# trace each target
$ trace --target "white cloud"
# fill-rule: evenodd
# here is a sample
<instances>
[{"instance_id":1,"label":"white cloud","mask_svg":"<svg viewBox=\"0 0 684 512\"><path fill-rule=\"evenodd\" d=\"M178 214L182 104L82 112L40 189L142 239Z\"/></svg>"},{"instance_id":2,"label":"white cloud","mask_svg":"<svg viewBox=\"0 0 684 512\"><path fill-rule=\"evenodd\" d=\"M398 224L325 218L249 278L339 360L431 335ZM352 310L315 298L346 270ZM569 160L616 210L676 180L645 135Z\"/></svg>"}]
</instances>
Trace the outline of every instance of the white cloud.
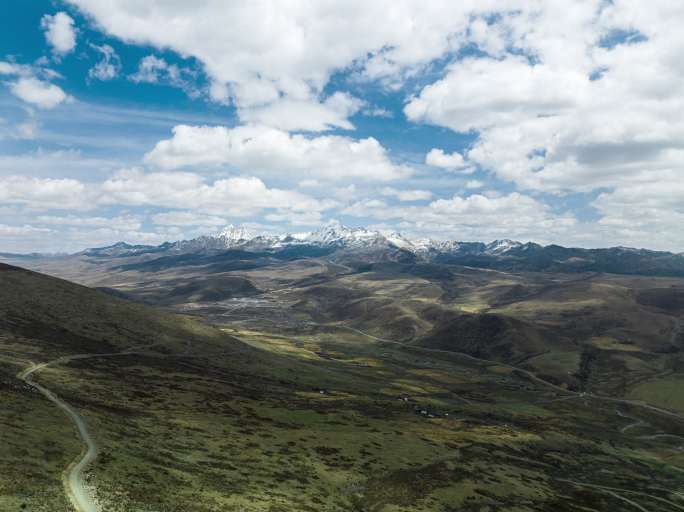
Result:
<instances>
[{"instance_id":1,"label":"white cloud","mask_svg":"<svg viewBox=\"0 0 684 512\"><path fill-rule=\"evenodd\" d=\"M105 32L128 42L175 50L181 55L195 57L201 62L211 81L210 96L220 102L232 101L239 107L241 115L249 115L250 109L284 101L317 103L331 75L338 70L354 66L364 78L373 79L398 76L425 65L454 48L466 32L473 12L489 12L498 6L505 10L508 6L492 0L456 2L446 0L418 3L411 0L377 1L354 1L343 4L311 0L290 4L271 0L264 2L226 2L219 0L208 0L190 5L182 2L150 2L142 9L136 0L68 0L92 17Z\"/></svg>"},{"instance_id":2,"label":"white cloud","mask_svg":"<svg viewBox=\"0 0 684 512\"><path fill-rule=\"evenodd\" d=\"M484 183L482 181L476 180L470 180L466 182L465 187L467 189L478 189L484 187Z\"/></svg>"},{"instance_id":3,"label":"white cloud","mask_svg":"<svg viewBox=\"0 0 684 512\"><path fill-rule=\"evenodd\" d=\"M29 110L27 118L20 122L9 123L7 120L0 118L0 140L5 139L11 139L26 140L35 139L38 134L40 123L35 119L33 111Z\"/></svg>"},{"instance_id":4,"label":"white cloud","mask_svg":"<svg viewBox=\"0 0 684 512\"><path fill-rule=\"evenodd\" d=\"M114 49L110 45L104 44L99 46L94 44L89 45L100 54L102 58L88 71L88 77L103 81L111 80L117 77L122 67L120 58Z\"/></svg>"},{"instance_id":5,"label":"white cloud","mask_svg":"<svg viewBox=\"0 0 684 512\"><path fill-rule=\"evenodd\" d=\"M224 217L248 217L266 212L286 218L320 217L320 213L336 206L337 202L327 199L320 200L297 191L267 187L263 181L254 177L230 177L209 182L198 174L183 172L145 172L140 169L122 169L105 181L88 183L69 178L40 178L12 175L0 179L0 202L10 205L20 205L32 211L63 210L89 210L109 206L148 206L177 209L182 211L159 213L153 217L154 224L166 226L201 226L220 225L224 223ZM121 215L113 217L72 215L46 215L31 219L43 224L63 226L98 227L122 231L138 231L141 225L140 218L132 215Z\"/></svg>"},{"instance_id":6,"label":"white cloud","mask_svg":"<svg viewBox=\"0 0 684 512\"><path fill-rule=\"evenodd\" d=\"M54 15L44 15L41 20L41 26L45 32L45 37L48 43L52 46L55 53L60 55L64 55L72 51L76 45L76 31L74 27L74 19L64 12L59 12Z\"/></svg>"},{"instance_id":7,"label":"white cloud","mask_svg":"<svg viewBox=\"0 0 684 512\"><path fill-rule=\"evenodd\" d=\"M608 240L616 240L623 245L671 249L676 248L684 248L684 232L681 228L684 223L684 182L679 171L665 171L650 179L623 185L611 191L601 193L591 204L601 214L596 231L603 231Z\"/></svg>"},{"instance_id":8,"label":"white cloud","mask_svg":"<svg viewBox=\"0 0 684 512\"><path fill-rule=\"evenodd\" d=\"M5 82L12 94L25 102L43 109L51 109L70 98L60 87L49 82L56 78L61 78L61 75L53 70L37 64L33 66L4 61L0 61L0 75L13 76L12 80Z\"/></svg>"},{"instance_id":9,"label":"white cloud","mask_svg":"<svg viewBox=\"0 0 684 512\"><path fill-rule=\"evenodd\" d=\"M333 196L337 199L342 201L346 201L358 198L359 194L358 187L353 183L343 187L337 187L331 190Z\"/></svg>"},{"instance_id":10,"label":"white cloud","mask_svg":"<svg viewBox=\"0 0 684 512\"><path fill-rule=\"evenodd\" d=\"M504 53L511 35L504 24L500 23L490 23L484 18L476 17L469 26L468 33L468 40L472 43L476 45L479 50L493 56L499 56ZM503 16L510 16L510 13L504 13Z\"/></svg>"},{"instance_id":11,"label":"white cloud","mask_svg":"<svg viewBox=\"0 0 684 512\"><path fill-rule=\"evenodd\" d=\"M57 174L64 176L70 176L74 178L88 178L112 171L118 167L111 161L85 156L79 151L73 150L47 151L40 149L26 153L14 155L10 154L0 155L0 176L11 176L20 173L25 177L53 177Z\"/></svg>"},{"instance_id":12,"label":"white cloud","mask_svg":"<svg viewBox=\"0 0 684 512\"><path fill-rule=\"evenodd\" d=\"M16 138L25 139L33 139L37 137L38 131L40 127L40 123L36 120L32 118L27 119L27 120L16 125Z\"/></svg>"},{"instance_id":13,"label":"white cloud","mask_svg":"<svg viewBox=\"0 0 684 512\"><path fill-rule=\"evenodd\" d=\"M364 103L346 93L336 92L321 103L314 100L295 100L287 98L278 99L264 106L240 109L239 116L245 122L266 125L288 131L302 130L307 131L323 131L335 128L341 128L349 130L354 128L347 118L357 112Z\"/></svg>"},{"instance_id":14,"label":"white cloud","mask_svg":"<svg viewBox=\"0 0 684 512\"><path fill-rule=\"evenodd\" d=\"M87 247L95 247L108 245L123 240L133 243L152 244L159 244L165 241L178 239L184 237L184 233L173 229L163 230L156 232L149 232L137 230L122 230L105 227L74 226L63 228L47 228L30 224L18 225L0 225L0 244L4 251L22 253L35 251L44 252L52 252L61 251L72 252L81 250Z\"/></svg>"},{"instance_id":15,"label":"white cloud","mask_svg":"<svg viewBox=\"0 0 684 512\"><path fill-rule=\"evenodd\" d=\"M160 168L171 169L188 166L229 164L251 173L259 171L264 172L300 176L304 179L331 180L350 178L369 180L387 181L409 176L412 170L406 166L393 164L384 147L374 138L357 140L340 136L309 137L262 126L240 126L236 128L180 125L173 128L173 138L158 142L154 149L145 156L145 161Z\"/></svg>"},{"instance_id":16,"label":"white cloud","mask_svg":"<svg viewBox=\"0 0 684 512\"><path fill-rule=\"evenodd\" d=\"M443 150L437 148L433 148L426 154L425 163L428 165L448 169L461 169L466 165L462 155L458 152L454 152L450 154L446 154Z\"/></svg>"},{"instance_id":17,"label":"white cloud","mask_svg":"<svg viewBox=\"0 0 684 512\"><path fill-rule=\"evenodd\" d=\"M18 75L21 71L21 66L17 65L17 64L4 61L0 61L0 75Z\"/></svg>"},{"instance_id":18,"label":"white cloud","mask_svg":"<svg viewBox=\"0 0 684 512\"><path fill-rule=\"evenodd\" d=\"M129 79L135 82L153 83L157 83L161 80L163 75L169 73L169 65L165 60L152 55L148 55L140 60L138 70L135 74L129 76ZM172 75L178 75L178 72L171 72ZM174 69L177 71L178 67L174 65Z\"/></svg>"},{"instance_id":19,"label":"white cloud","mask_svg":"<svg viewBox=\"0 0 684 512\"><path fill-rule=\"evenodd\" d=\"M391 196L395 197L401 201L411 202L414 201L428 200L432 198L432 192L428 190L400 190L390 187L386 187L381 190L381 194L385 196Z\"/></svg>"},{"instance_id":20,"label":"white cloud","mask_svg":"<svg viewBox=\"0 0 684 512\"><path fill-rule=\"evenodd\" d=\"M680 188L684 171L684 102L680 93L684 85L684 66L680 58L684 38L678 21L684 14L684 5L663 1L646 4L621 0L605 4L575 3L567 11L554 2L536 5L496 19L492 26L472 25L471 39L496 58L469 58L452 64L443 78L429 85L408 103L404 111L411 120L425 122L479 135L466 159L523 189L546 191L558 194L606 189L593 204L601 216L598 222L582 226L586 237L578 231L572 238L586 244L607 241L681 249L684 239L678 235L684 198Z\"/></svg>"},{"instance_id":21,"label":"white cloud","mask_svg":"<svg viewBox=\"0 0 684 512\"><path fill-rule=\"evenodd\" d=\"M35 222L42 225L70 226L89 227L103 227L115 230L126 231L135 231L140 229L142 225L140 218L134 216L94 217L69 215L65 216L44 215L35 217Z\"/></svg>"},{"instance_id":22,"label":"white cloud","mask_svg":"<svg viewBox=\"0 0 684 512\"><path fill-rule=\"evenodd\" d=\"M389 119L394 117L392 112L388 110L381 107L373 106L368 106L363 108L361 112L363 115L371 117L385 118Z\"/></svg>"},{"instance_id":23,"label":"white cloud","mask_svg":"<svg viewBox=\"0 0 684 512\"><path fill-rule=\"evenodd\" d=\"M52 230L45 228L40 228L28 225L16 226L8 225L4 224L0 224L0 237L15 236L19 236L23 237L29 235L39 234L43 235L52 231Z\"/></svg>"},{"instance_id":24,"label":"white cloud","mask_svg":"<svg viewBox=\"0 0 684 512\"><path fill-rule=\"evenodd\" d=\"M134 0L113 0L109 2L94 0L72 0L71 2L93 16L105 31L126 40L175 50L182 54L194 56L204 62L211 77L218 82L238 85L250 79L271 84L287 94L293 88L310 89L310 83L318 88L324 84L330 73L372 53L382 53L382 61L393 66L409 66L428 61L439 56L449 48L449 35L465 28L471 6L459 7L443 0L420 6L406 0L391 2L353 2L346 6L310 1L287 6L277 2L227 4L217 0L211 0L190 6L175 2L155 2L141 9ZM487 2L483 2L483 10L489 9Z\"/></svg>"},{"instance_id":25,"label":"white cloud","mask_svg":"<svg viewBox=\"0 0 684 512\"><path fill-rule=\"evenodd\" d=\"M385 221L403 221L408 230L421 236L431 235L440 238L448 238L462 240L483 240L506 237L512 237L520 239L552 240L558 237L567 237L569 233L573 233L578 221L570 214L556 214L545 204L529 196L515 192L507 195L492 197L482 194L476 194L465 197L456 195L449 199L438 199L424 206L389 207L379 200L367 200L353 204L344 210L346 214L359 217L367 217Z\"/></svg>"},{"instance_id":26,"label":"white cloud","mask_svg":"<svg viewBox=\"0 0 684 512\"><path fill-rule=\"evenodd\" d=\"M321 182L317 180L313 179L305 179L300 181L299 180L298 187L301 188L313 188L321 186Z\"/></svg>"},{"instance_id":27,"label":"white cloud","mask_svg":"<svg viewBox=\"0 0 684 512\"><path fill-rule=\"evenodd\" d=\"M684 101L680 92L684 87L684 66L680 58L684 37L677 20L684 16L684 6L668 2L644 4L619 0L608 4L576 3L564 13L556 3L541 4L500 19L484 36L498 33L506 45L490 45L497 58L467 59L452 64L443 78L425 88L406 105L405 112L410 119L447 127L459 132L478 133L478 138L466 158L523 189L565 193L607 189L594 204L603 218L589 235L601 240L601 227L623 225L625 240L653 240L652 232L661 221L661 226L675 226L680 212L671 198L683 199L678 192L684 171ZM659 230L672 248L675 239L667 228ZM652 199L645 208L642 188ZM619 34L639 34L628 39ZM505 48L516 47L515 55Z\"/></svg>"},{"instance_id":28,"label":"white cloud","mask_svg":"<svg viewBox=\"0 0 684 512\"><path fill-rule=\"evenodd\" d=\"M284 211L283 210L267 214L264 218L270 222L283 222L295 226L319 226L322 222L322 217L320 212L314 211L295 212L291 211Z\"/></svg>"},{"instance_id":29,"label":"white cloud","mask_svg":"<svg viewBox=\"0 0 684 512\"><path fill-rule=\"evenodd\" d=\"M581 95L586 94L589 78L585 72L570 70L556 70L544 65L530 65L527 59L521 56L509 56L502 60L483 58L471 58L457 62L451 66L445 78L425 87L405 108L406 115L413 121L426 121L453 129L459 132L467 132L471 130L482 130L492 126L515 124L532 116L554 116L573 107Z\"/></svg>"},{"instance_id":30,"label":"white cloud","mask_svg":"<svg viewBox=\"0 0 684 512\"><path fill-rule=\"evenodd\" d=\"M195 71L189 68L179 66L175 64L169 64L166 60L152 55L148 55L140 60L137 72L129 76L129 80L138 83L165 84L182 89L185 92L192 97L198 97L200 92L194 84L196 77Z\"/></svg>"},{"instance_id":31,"label":"white cloud","mask_svg":"<svg viewBox=\"0 0 684 512\"><path fill-rule=\"evenodd\" d=\"M190 211L171 211L153 215L152 220L154 224L168 226L200 226L215 227L227 225L226 219L221 217L198 214Z\"/></svg>"},{"instance_id":32,"label":"white cloud","mask_svg":"<svg viewBox=\"0 0 684 512\"><path fill-rule=\"evenodd\" d=\"M342 202L355 201L353 211L426 230L437 228L481 239L500 231L502 236L547 235L581 243L643 241L655 246L681 248L684 160L684 74L682 21L684 5L666 0L643 3L627 0L577 2L504 0L465 1L353 0L344 4L304 0L293 5L271 0L243 3L204 0L198 3L124 0L70 0L106 32L128 43L171 51L199 65L196 71L151 55L141 60L132 81L168 84L234 106L243 125L234 128L179 125L145 157L152 169L171 170L190 167L232 178L212 179L194 173L144 172L128 180L122 173L104 183L92 181L83 162L72 165L65 159L0 157L0 175L40 174L37 180L77 174L88 201L179 209L211 219L231 213L265 215L273 222L311 223ZM412 170L392 160L379 139L287 133L352 129L351 116L372 115L378 108L338 89L344 84L354 91L385 86L402 94L402 85L422 85L406 102L404 113L411 122L437 125L467 135L468 148L449 155L436 146L426 157L426 164L465 173L479 170L497 175L491 183L507 182L520 191L517 196L490 189L479 194L400 208L368 181L394 181L387 197L430 201L428 191L484 189L480 180L451 180L447 173L417 173L410 182L400 183ZM46 68L47 58L28 66L0 61L0 73L11 91L27 103L48 108L67 100L65 92L52 83L59 75ZM574 192L591 193L598 222L578 223L551 208L556 196ZM15 182L1 190L12 204L40 208L36 194ZM105 58L92 76L109 79L121 72L119 58L98 48ZM13 127L1 130L4 137L35 136L35 124ZM194 74L204 70L209 83L198 88ZM526 228L516 223L517 215L536 225ZM108 172L107 166L93 162L93 170ZM200 192L210 194L206 212ZM240 191L247 199L240 198L225 188ZM57 14L42 24L57 24ZM478 49L461 57L466 46ZM54 186L40 180L38 189ZM299 183L299 192L286 183ZM378 98L355 91L359 97Z\"/></svg>"},{"instance_id":33,"label":"white cloud","mask_svg":"<svg viewBox=\"0 0 684 512\"><path fill-rule=\"evenodd\" d=\"M77 180L65 178L37 178L21 176L8 176L0 179L0 201L10 204L21 204L36 209L44 210L51 209L86 209L92 207L86 195L87 191L85 185Z\"/></svg>"},{"instance_id":34,"label":"white cloud","mask_svg":"<svg viewBox=\"0 0 684 512\"><path fill-rule=\"evenodd\" d=\"M63 102L68 98L64 91L58 86L34 77L22 77L10 84L10 91L21 100L43 109L51 109Z\"/></svg>"},{"instance_id":35,"label":"white cloud","mask_svg":"<svg viewBox=\"0 0 684 512\"><path fill-rule=\"evenodd\" d=\"M297 212L322 211L330 208L335 204L330 201L321 201L296 191L273 188L268 188L263 181L255 177L234 177L216 180L209 184L198 174L183 172L158 172L146 173L139 169L123 169L102 184L100 203L105 204L134 205L151 205L172 208L187 208L191 205L195 211L232 217L244 217L258 214L265 210L274 209Z\"/></svg>"}]
</instances>

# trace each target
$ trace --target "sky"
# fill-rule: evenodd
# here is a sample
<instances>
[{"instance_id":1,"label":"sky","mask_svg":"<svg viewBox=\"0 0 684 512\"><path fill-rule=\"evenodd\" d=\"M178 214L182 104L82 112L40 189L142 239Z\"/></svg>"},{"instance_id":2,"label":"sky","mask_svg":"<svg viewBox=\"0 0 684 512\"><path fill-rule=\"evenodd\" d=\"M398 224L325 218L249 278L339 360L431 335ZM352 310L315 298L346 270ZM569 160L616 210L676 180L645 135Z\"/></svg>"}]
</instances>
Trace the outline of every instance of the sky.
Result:
<instances>
[{"instance_id":1,"label":"sky","mask_svg":"<svg viewBox=\"0 0 684 512\"><path fill-rule=\"evenodd\" d=\"M632 246L683 252L684 243L684 3L670 0L495 0L285 0L230 2L222 0L3 0L0 21L0 252L66 252L118 242L156 244L216 232L228 224L242 224L258 232L309 232L331 221L437 239L484 241L504 238L581 247Z\"/></svg>"}]
</instances>

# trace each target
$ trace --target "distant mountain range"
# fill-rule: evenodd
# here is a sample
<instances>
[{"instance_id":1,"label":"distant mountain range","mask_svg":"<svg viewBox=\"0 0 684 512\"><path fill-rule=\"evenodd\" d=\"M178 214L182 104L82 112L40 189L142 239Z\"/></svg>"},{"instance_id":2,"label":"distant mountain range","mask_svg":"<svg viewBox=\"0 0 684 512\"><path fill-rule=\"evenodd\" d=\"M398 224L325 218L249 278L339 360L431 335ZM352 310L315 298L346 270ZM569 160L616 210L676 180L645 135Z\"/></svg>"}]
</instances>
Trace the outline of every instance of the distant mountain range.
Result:
<instances>
[{"instance_id":1,"label":"distant mountain range","mask_svg":"<svg viewBox=\"0 0 684 512\"><path fill-rule=\"evenodd\" d=\"M528 246L538 246L534 244L525 244L511 240L497 240L488 244L467 242L439 241L428 239L410 239L397 232L385 233L360 227L351 228L337 223L331 223L314 232L279 235L268 235L255 233L242 226L229 225L217 234L198 237L194 239L169 242L157 246L133 245L122 242L106 247L88 249L80 253L89 256L130 256L136 254L160 252L173 253L186 253L240 249L246 251L275 251L294 246L311 246L345 250L361 250L378 249L399 250L425 257L441 253L457 254L455 253L502 255L513 249Z\"/></svg>"},{"instance_id":2,"label":"distant mountain range","mask_svg":"<svg viewBox=\"0 0 684 512\"><path fill-rule=\"evenodd\" d=\"M241 226L228 226L216 235L165 243L158 246L132 245L122 242L106 247L88 249L78 255L96 258L126 258L145 255L146 262L157 255L171 261L192 263L210 257L212 262L230 257L272 257L277 259L328 256L333 259L361 264L388 261L418 264L452 264L508 271L581 272L674 276L684 276L684 254L622 247L599 249L568 248L556 245L544 246L529 242L525 243L506 239L485 243L477 242L439 241L428 239L410 239L398 233L385 233L360 227L349 228L338 223L331 223L314 232L279 235L256 234Z\"/></svg>"}]
</instances>

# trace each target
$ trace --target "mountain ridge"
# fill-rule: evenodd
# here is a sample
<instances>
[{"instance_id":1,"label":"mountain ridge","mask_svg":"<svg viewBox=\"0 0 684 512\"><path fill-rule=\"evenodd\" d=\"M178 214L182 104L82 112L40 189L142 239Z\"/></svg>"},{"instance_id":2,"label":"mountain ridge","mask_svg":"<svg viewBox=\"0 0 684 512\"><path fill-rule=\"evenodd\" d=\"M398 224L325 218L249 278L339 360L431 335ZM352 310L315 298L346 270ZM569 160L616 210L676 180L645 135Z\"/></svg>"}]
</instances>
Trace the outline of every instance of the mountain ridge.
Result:
<instances>
[{"instance_id":1,"label":"mountain ridge","mask_svg":"<svg viewBox=\"0 0 684 512\"><path fill-rule=\"evenodd\" d=\"M410 238L398 232L392 232L361 227L349 227L337 222L331 222L316 231L299 233L290 233L275 235L255 232L243 226L228 225L221 231L212 235L203 235L194 239L165 242L159 245L134 245L122 241L108 246L87 249L77 254L95 255L100 254L113 254L124 250L131 252L156 250L178 252L191 252L203 250L223 250L228 249L259 250L279 249L291 245L314 245L352 249L360 249L375 246L386 246L418 253L433 251L444 253L462 252L495 255L518 254L522 252L537 249L557 249L575 251L616 251L628 253L654 254L684 256L684 253L623 246L616 246L601 248L568 247L553 243L544 245L529 241L523 242L506 238L494 240L490 242L449 240L439 240L428 238Z\"/></svg>"},{"instance_id":2,"label":"mountain ridge","mask_svg":"<svg viewBox=\"0 0 684 512\"><path fill-rule=\"evenodd\" d=\"M424 238L410 238L399 233L359 227L347 227L338 222L331 222L313 232L291 233L278 235L254 232L243 226L229 225L215 235L204 235L193 239L165 242L159 245L137 245L120 242L109 246L87 249L73 255L91 258L125 260L124 268L136 268L140 265L155 266L151 261L156 258L159 264L179 266L206 263L220 264L225 261L239 259L240 254L252 259L258 256L279 259L292 259L324 256L347 264L362 265L391 261L411 264L428 263L451 264L503 271L588 272L674 276L684 276L684 254L619 246L615 247L590 249L524 242L503 238L488 243ZM126 263L142 257L146 262Z\"/></svg>"}]
</instances>

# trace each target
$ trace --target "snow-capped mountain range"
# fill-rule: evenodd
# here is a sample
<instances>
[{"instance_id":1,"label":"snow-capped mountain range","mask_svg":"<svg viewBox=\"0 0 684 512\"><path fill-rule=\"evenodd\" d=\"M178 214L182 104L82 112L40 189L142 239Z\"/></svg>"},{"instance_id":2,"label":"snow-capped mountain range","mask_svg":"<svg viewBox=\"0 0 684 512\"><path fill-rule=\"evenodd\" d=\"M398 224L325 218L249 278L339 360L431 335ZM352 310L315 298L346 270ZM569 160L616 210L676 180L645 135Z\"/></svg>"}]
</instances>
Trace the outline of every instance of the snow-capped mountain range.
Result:
<instances>
[{"instance_id":1,"label":"snow-capped mountain range","mask_svg":"<svg viewBox=\"0 0 684 512\"><path fill-rule=\"evenodd\" d=\"M359 250L370 249L391 249L407 251L417 255L438 252L452 252L462 247L464 243L449 241L438 241L430 239L411 239L396 232L388 233L361 227L348 227L333 221L316 231L279 235L258 234L242 226L229 225L215 235L202 236L191 240L184 240L165 245L167 250L175 252L196 252L200 251L237 249L248 250L267 250L280 249L290 246L299 246L306 245L337 249ZM477 244L478 251L486 254L499 255L525 244L510 240L498 240L488 244ZM473 243L466 243L472 251Z\"/></svg>"},{"instance_id":2,"label":"snow-capped mountain range","mask_svg":"<svg viewBox=\"0 0 684 512\"><path fill-rule=\"evenodd\" d=\"M163 257L166 265L204 264L208 258L235 259L272 257L276 260L327 256L353 262L378 262L389 261L412 264L421 263L451 264L508 271L598 272L650 275L684 276L684 254L619 247L596 249L568 248L556 245L543 246L532 242L524 243L507 239L497 240L490 243L433 240L428 238L414 239L395 232L384 232L361 227L347 227L334 221L313 232L278 235L255 233L241 226L228 226L217 234L162 244L158 246L132 245L121 242L108 247L89 249L76 255L102 259L134 259L140 262L132 265L156 265L153 260Z\"/></svg>"}]
</instances>

